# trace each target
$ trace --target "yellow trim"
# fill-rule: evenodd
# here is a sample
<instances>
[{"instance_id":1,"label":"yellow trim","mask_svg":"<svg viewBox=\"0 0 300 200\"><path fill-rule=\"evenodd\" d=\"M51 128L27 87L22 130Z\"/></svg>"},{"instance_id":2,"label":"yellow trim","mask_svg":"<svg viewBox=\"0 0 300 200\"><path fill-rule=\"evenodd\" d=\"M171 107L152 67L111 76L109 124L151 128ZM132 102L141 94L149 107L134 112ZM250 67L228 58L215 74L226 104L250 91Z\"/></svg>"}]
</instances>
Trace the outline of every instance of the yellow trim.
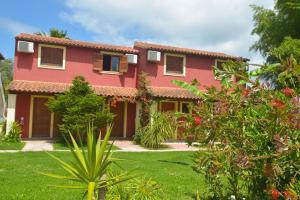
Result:
<instances>
[{"instance_id":1,"label":"yellow trim","mask_svg":"<svg viewBox=\"0 0 300 200\"><path fill-rule=\"evenodd\" d=\"M35 98L55 98L52 96L36 95L31 95L30 100L30 111L29 128L29 136L27 137L32 138L32 131L33 115L34 99ZM53 138L53 130L54 126L53 128L54 122L54 114L55 113L51 112L50 129L50 136L48 137Z\"/></svg>"},{"instance_id":2,"label":"yellow trim","mask_svg":"<svg viewBox=\"0 0 300 200\"><path fill-rule=\"evenodd\" d=\"M127 115L128 111L127 113L128 106L128 102L126 101L122 102L124 103L124 107L123 120L123 137L126 138L127 136Z\"/></svg>"},{"instance_id":3,"label":"yellow trim","mask_svg":"<svg viewBox=\"0 0 300 200\"><path fill-rule=\"evenodd\" d=\"M186 75L186 55L176 54L168 53L164 53L164 75L174 76L178 76L185 77ZM179 57L183 58L183 72L182 74L174 73L168 73L166 70L166 57L169 56Z\"/></svg>"},{"instance_id":4,"label":"yellow trim","mask_svg":"<svg viewBox=\"0 0 300 200\"><path fill-rule=\"evenodd\" d=\"M162 105L163 102L168 103L175 103L175 110L173 111L178 112L178 101L168 100L163 100L159 102L159 111L161 111Z\"/></svg>"},{"instance_id":5,"label":"yellow trim","mask_svg":"<svg viewBox=\"0 0 300 200\"><path fill-rule=\"evenodd\" d=\"M179 112L183 113L182 112L182 104L185 103L189 104L190 107L192 103L193 102L185 101L181 101L180 104L179 108ZM190 115L192 112L192 111L190 108L189 111Z\"/></svg>"},{"instance_id":6,"label":"yellow trim","mask_svg":"<svg viewBox=\"0 0 300 200\"><path fill-rule=\"evenodd\" d=\"M39 44L38 49L38 68L56 69L61 70L65 70L66 56L66 47L62 46L53 45ZM63 49L63 62L62 66L58 66L44 65L41 64L41 49L42 47L46 47L57 48Z\"/></svg>"}]
</instances>

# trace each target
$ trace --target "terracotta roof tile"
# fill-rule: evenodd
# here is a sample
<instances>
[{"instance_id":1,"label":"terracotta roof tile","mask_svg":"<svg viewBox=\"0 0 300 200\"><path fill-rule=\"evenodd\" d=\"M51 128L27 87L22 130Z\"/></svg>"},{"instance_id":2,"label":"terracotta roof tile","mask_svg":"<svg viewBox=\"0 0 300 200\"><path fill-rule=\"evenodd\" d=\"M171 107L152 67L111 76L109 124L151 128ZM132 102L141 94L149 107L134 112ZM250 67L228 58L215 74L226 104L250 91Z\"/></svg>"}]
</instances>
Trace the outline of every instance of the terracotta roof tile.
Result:
<instances>
[{"instance_id":1,"label":"terracotta roof tile","mask_svg":"<svg viewBox=\"0 0 300 200\"><path fill-rule=\"evenodd\" d=\"M62 93L68 89L72 85L65 83L43 82L35 81L13 80L8 87L9 93L40 93L53 94ZM199 98L186 90L179 88L157 87L151 87L154 97L162 98L195 99L199 99ZM106 96L132 97L136 97L137 92L136 88L123 87L103 86L92 86L96 94Z\"/></svg>"},{"instance_id":2,"label":"terracotta roof tile","mask_svg":"<svg viewBox=\"0 0 300 200\"><path fill-rule=\"evenodd\" d=\"M33 93L44 93L51 94L62 93L66 90L72 85L70 84L64 83L42 82L37 81L33 81L13 80L8 87L8 90L12 93L24 92ZM96 94L106 96L110 96L131 97L135 97L136 95L136 88L122 87L98 86L92 86Z\"/></svg>"},{"instance_id":3,"label":"terracotta roof tile","mask_svg":"<svg viewBox=\"0 0 300 200\"><path fill-rule=\"evenodd\" d=\"M69 46L73 46L85 48L100 49L100 50L113 51L125 53L132 53L137 54L138 50L135 49L130 47L121 46L104 44L88 42L76 40L59 38L52 37L46 36L35 35L31 34L22 33L18 35L17 34L16 39L21 40L36 42L51 44L55 44Z\"/></svg>"},{"instance_id":4,"label":"terracotta roof tile","mask_svg":"<svg viewBox=\"0 0 300 200\"><path fill-rule=\"evenodd\" d=\"M169 98L189 99L199 99L199 97L195 95L184 89L179 88L161 87L151 87L153 94L154 97Z\"/></svg>"},{"instance_id":5,"label":"terracotta roof tile","mask_svg":"<svg viewBox=\"0 0 300 200\"><path fill-rule=\"evenodd\" d=\"M219 58L232 59L240 59L247 60L247 59L223 53L213 52L195 49L185 48L172 46L156 44L149 43L145 42L140 42L138 41L134 43L134 47L138 47L151 50L164 51L172 53L179 53L197 55L206 56Z\"/></svg>"}]
</instances>

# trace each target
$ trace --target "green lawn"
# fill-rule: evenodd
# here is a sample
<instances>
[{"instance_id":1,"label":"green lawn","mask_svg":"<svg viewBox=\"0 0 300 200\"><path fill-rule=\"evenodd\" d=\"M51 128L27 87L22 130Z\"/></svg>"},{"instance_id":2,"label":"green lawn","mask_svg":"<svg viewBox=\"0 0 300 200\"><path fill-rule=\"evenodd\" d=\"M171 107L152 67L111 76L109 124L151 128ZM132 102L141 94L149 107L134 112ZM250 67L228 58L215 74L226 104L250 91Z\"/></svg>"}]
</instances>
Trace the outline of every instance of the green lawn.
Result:
<instances>
[{"instance_id":1,"label":"green lawn","mask_svg":"<svg viewBox=\"0 0 300 200\"><path fill-rule=\"evenodd\" d=\"M61 141L55 141L53 144L54 151L55 150L69 150L69 148L68 148L66 143ZM112 148L112 150L118 150L119 148L113 145ZM86 148L86 145L84 145L84 148Z\"/></svg>"},{"instance_id":2,"label":"green lawn","mask_svg":"<svg viewBox=\"0 0 300 200\"><path fill-rule=\"evenodd\" d=\"M24 147L25 143L24 142L16 143L4 142L0 142L0 150L20 150Z\"/></svg>"},{"instance_id":3,"label":"green lawn","mask_svg":"<svg viewBox=\"0 0 300 200\"><path fill-rule=\"evenodd\" d=\"M56 189L48 185L63 184L60 180L55 179L41 175L37 172L42 172L59 173L64 174L58 163L52 159L44 152L20 152L18 153L0 153L0 180L1 184L0 191L0 199L4 199L41 200L45 199L66 200L72 200L81 199L82 191L76 190ZM134 153L116 152L113 156L127 160L123 161L118 161L122 168L128 170L136 169L135 174L142 176L151 177L161 186L162 194L161 199L173 199L171 200L193 199L193 196L197 189L203 188L204 177L194 172L191 167L191 158L192 152L150 152ZM70 152L54 152L55 156L70 160Z\"/></svg>"}]
</instances>

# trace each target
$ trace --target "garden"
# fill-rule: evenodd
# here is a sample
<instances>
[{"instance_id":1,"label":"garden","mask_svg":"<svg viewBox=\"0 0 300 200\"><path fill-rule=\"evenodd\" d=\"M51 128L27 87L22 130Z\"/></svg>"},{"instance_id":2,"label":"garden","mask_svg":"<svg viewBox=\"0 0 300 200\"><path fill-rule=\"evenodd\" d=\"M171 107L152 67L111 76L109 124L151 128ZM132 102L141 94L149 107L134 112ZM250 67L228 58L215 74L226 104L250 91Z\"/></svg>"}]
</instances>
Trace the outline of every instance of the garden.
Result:
<instances>
[{"instance_id":1,"label":"garden","mask_svg":"<svg viewBox=\"0 0 300 200\"><path fill-rule=\"evenodd\" d=\"M109 142L112 127L111 123L114 116L108 111L104 97L95 95L83 77L76 77L70 90L49 101L48 108L62 117L60 129L64 144L57 144L57 149L69 149L64 152L24 152L0 154L0 199L112 199L116 200L121 199L203 199L240 200L244 199L273 200L296 200L300 198L300 51L300 32L295 30L298 15L295 10L299 11L299 4L276 1L275 10L269 10L253 5L255 26L253 33L259 35L260 39L251 48L261 51L268 62L249 72L249 67L254 67L244 59L226 61L221 68L214 67L215 76L221 82L221 87L205 86L206 90L198 90L202 80L195 80L190 83L174 80L173 84L185 89L199 97L190 107L191 113L162 113L150 114L151 106L154 101L146 74L142 72L139 77L137 101L141 104L139 128L134 139L136 143L150 149L161 149L164 142L174 137L176 130L181 129L188 145L196 145L200 147L197 152L115 152L116 148ZM19 123L14 123L9 134L1 137L0 149L21 149L23 144L19 137L21 132ZM108 124L109 128L99 136L100 129ZM286 21L290 22L283 32L278 26L286 26Z\"/></svg>"}]
</instances>

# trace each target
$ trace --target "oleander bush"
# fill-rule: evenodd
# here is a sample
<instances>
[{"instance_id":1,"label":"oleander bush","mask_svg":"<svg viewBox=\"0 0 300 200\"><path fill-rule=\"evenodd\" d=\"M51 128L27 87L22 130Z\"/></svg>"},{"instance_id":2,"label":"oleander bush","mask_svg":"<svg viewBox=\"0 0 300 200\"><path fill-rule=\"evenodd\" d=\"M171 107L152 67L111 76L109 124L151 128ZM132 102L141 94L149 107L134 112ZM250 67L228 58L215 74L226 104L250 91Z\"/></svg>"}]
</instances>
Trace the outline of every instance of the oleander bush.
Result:
<instances>
[{"instance_id":1,"label":"oleander bush","mask_svg":"<svg viewBox=\"0 0 300 200\"><path fill-rule=\"evenodd\" d=\"M207 149L194 154L195 170L205 175L206 189L199 192L201 199L275 199L299 199L300 161L300 108L299 85L293 85L295 77L299 78L300 65L292 58L279 64L284 68L288 70L279 76L281 83L287 86L283 89L274 89L272 85L261 83L258 79L253 81L247 72L248 64L243 62L229 62L223 65L223 70L216 69L222 84L221 88L208 87L206 92L199 90L198 86L179 81L173 82L199 96L202 100L193 106L193 113L185 117L190 127L185 129L189 137L194 139ZM238 82L231 81L233 75L237 78Z\"/></svg>"}]
</instances>

